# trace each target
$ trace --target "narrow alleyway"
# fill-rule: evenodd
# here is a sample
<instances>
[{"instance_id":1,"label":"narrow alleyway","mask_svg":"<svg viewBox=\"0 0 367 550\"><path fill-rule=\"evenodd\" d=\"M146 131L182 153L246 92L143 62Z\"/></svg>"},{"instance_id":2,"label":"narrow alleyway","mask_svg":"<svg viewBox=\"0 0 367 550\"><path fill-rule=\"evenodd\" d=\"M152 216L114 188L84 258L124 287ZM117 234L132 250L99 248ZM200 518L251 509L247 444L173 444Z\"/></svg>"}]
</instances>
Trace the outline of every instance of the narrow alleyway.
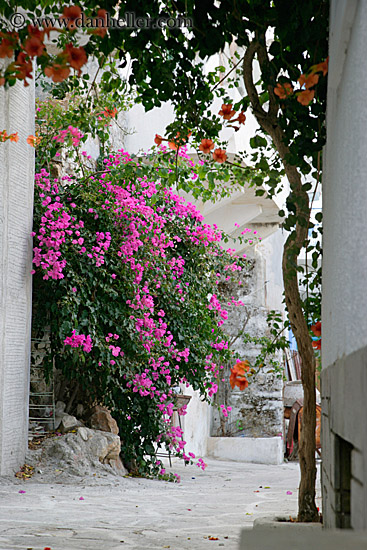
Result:
<instances>
[{"instance_id":1,"label":"narrow alleyway","mask_svg":"<svg viewBox=\"0 0 367 550\"><path fill-rule=\"evenodd\" d=\"M222 547L226 550L237 550L241 527L251 528L255 517L274 515L295 515L297 510L297 489L299 478L299 466L295 463L274 466L207 460L208 466L205 472L193 466L185 468L182 462L175 462L172 469L182 477L179 484L136 478L119 478L111 476L86 478L73 484L60 484L55 473L55 483L41 483L34 479L23 481L10 478L0 478L0 550L22 549L43 550L46 546L52 550L85 550L145 549L198 550Z\"/></svg>"}]
</instances>

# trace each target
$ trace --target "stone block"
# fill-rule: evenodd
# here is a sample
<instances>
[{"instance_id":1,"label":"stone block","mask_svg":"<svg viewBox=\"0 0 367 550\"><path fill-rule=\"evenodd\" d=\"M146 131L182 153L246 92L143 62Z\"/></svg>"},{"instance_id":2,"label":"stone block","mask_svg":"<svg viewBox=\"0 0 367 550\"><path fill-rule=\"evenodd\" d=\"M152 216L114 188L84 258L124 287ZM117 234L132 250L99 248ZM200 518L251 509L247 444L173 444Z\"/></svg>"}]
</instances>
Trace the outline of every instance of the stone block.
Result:
<instances>
[{"instance_id":1,"label":"stone block","mask_svg":"<svg viewBox=\"0 0 367 550\"><path fill-rule=\"evenodd\" d=\"M116 435L119 433L119 429L116 420L112 418L111 414L107 408L97 405L92 410L88 422L91 428L103 431L112 433Z\"/></svg>"},{"instance_id":2,"label":"stone block","mask_svg":"<svg viewBox=\"0 0 367 550\"><path fill-rule=\"evenodd\" d=\"M66 414L64 414L61 419L61 421L59 427L59 431L62 433L66 433L83 425L80 421L76 419L76 417Z\"/></svg>"}]
</instances>

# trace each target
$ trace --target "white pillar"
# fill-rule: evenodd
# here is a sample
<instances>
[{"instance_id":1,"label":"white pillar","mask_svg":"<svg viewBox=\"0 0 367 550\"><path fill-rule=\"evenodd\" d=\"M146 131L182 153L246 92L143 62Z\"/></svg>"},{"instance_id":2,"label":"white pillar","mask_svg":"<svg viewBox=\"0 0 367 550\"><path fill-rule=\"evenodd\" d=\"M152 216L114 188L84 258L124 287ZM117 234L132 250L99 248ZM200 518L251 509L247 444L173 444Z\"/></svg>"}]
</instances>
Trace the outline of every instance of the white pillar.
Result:
<instances>
[{"instance_id":1,"label":"white pillar","mask_svg":"<svg viewBox=\"0 0 367 550\"><path fill-rule=\"evenodd\" d=\"M18 143L5 142L0 144L0 475L10 474L18 469L24 462L27 445L28 420L29 379L31 324L31 308L32 282L31 278L32 242L30 234L32 230L34 171L34 150L26 141L27 136L34 133L34 83L27 87L20 82L7 90L0 86L0 131L5 129L8 134L18 131L19 139Z\"/></svg>"}]
</instances>

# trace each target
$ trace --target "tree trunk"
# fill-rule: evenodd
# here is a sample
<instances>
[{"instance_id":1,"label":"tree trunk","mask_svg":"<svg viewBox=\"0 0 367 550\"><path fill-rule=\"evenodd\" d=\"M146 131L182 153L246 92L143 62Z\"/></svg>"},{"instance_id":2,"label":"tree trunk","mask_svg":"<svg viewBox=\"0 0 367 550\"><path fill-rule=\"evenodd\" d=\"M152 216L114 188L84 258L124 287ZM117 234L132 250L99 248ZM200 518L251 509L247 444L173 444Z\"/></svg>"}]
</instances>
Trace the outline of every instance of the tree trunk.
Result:
<instances>
[{"instance_id":1,"label":"tree trunk","mask_svg":"<svg viewBox=\"0 0 367 550\"><path fill-rule=\"evenodd\" d=\"M262 43L256 40L250 43L245 53L243 65L243 74L245 85L251 104L253 112L259 124L270 137L282 161L291 190L293 200L296 210L296 226L289 236L284 246L282 264L285 300L291 327L295 337L302 362L302 382L304 394L302 437L300 442L299 453L301 476L298 504L298 520L306 522L318 521L319 517L315 501L316 464L315 453L316 405L315 376L315 358L308 327L303 312L300 296L297 273L297 266L298 256L302 247L306 245L308 237L308 225L310 213L309 198L302 184L301 176L296 167L287 161L289 152L283 131L279 124L277 116L279 106L272 87L268 86L269 98L269 106L266 112L261 105L256 87L253 80L253 62L256 53L261 69L268 63L268 58L264 38Z\"/></svg>"}]
</instances>

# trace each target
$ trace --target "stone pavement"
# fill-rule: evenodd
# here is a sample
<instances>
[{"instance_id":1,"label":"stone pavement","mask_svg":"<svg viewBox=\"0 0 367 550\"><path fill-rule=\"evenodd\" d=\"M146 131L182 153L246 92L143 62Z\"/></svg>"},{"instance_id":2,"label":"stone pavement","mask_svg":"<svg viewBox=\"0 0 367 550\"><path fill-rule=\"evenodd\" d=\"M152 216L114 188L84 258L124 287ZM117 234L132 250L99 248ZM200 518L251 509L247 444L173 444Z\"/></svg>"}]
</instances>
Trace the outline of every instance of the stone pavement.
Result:
<instances>
[{"instance_id":1,"label":"stone pavement","mask_svg":"<svg viewBox=\"0 0 367 550\"><path fill-rule=\"evenodd\" d=\"M53 550L122 550L126 549L145 550L169 548L173 550L198 550L222 548L226 550L238 550L241 528L251 528L256 517L272 515L295 515L297 508L297 488L299 480L299 466L295 463L287 463L279 466L242 463L207 459L208 466L204 473L195 466L184 467L183 462L175 461L172 469L181 476L181 484L136 478L120 478L109 476L105 479L87 478L82 483L60 484L55 474L55 483L40 483L34 479L25 481L0 477L0 550L23 549L43 550L46 546Z\"/></svg>"}]
</instances>

